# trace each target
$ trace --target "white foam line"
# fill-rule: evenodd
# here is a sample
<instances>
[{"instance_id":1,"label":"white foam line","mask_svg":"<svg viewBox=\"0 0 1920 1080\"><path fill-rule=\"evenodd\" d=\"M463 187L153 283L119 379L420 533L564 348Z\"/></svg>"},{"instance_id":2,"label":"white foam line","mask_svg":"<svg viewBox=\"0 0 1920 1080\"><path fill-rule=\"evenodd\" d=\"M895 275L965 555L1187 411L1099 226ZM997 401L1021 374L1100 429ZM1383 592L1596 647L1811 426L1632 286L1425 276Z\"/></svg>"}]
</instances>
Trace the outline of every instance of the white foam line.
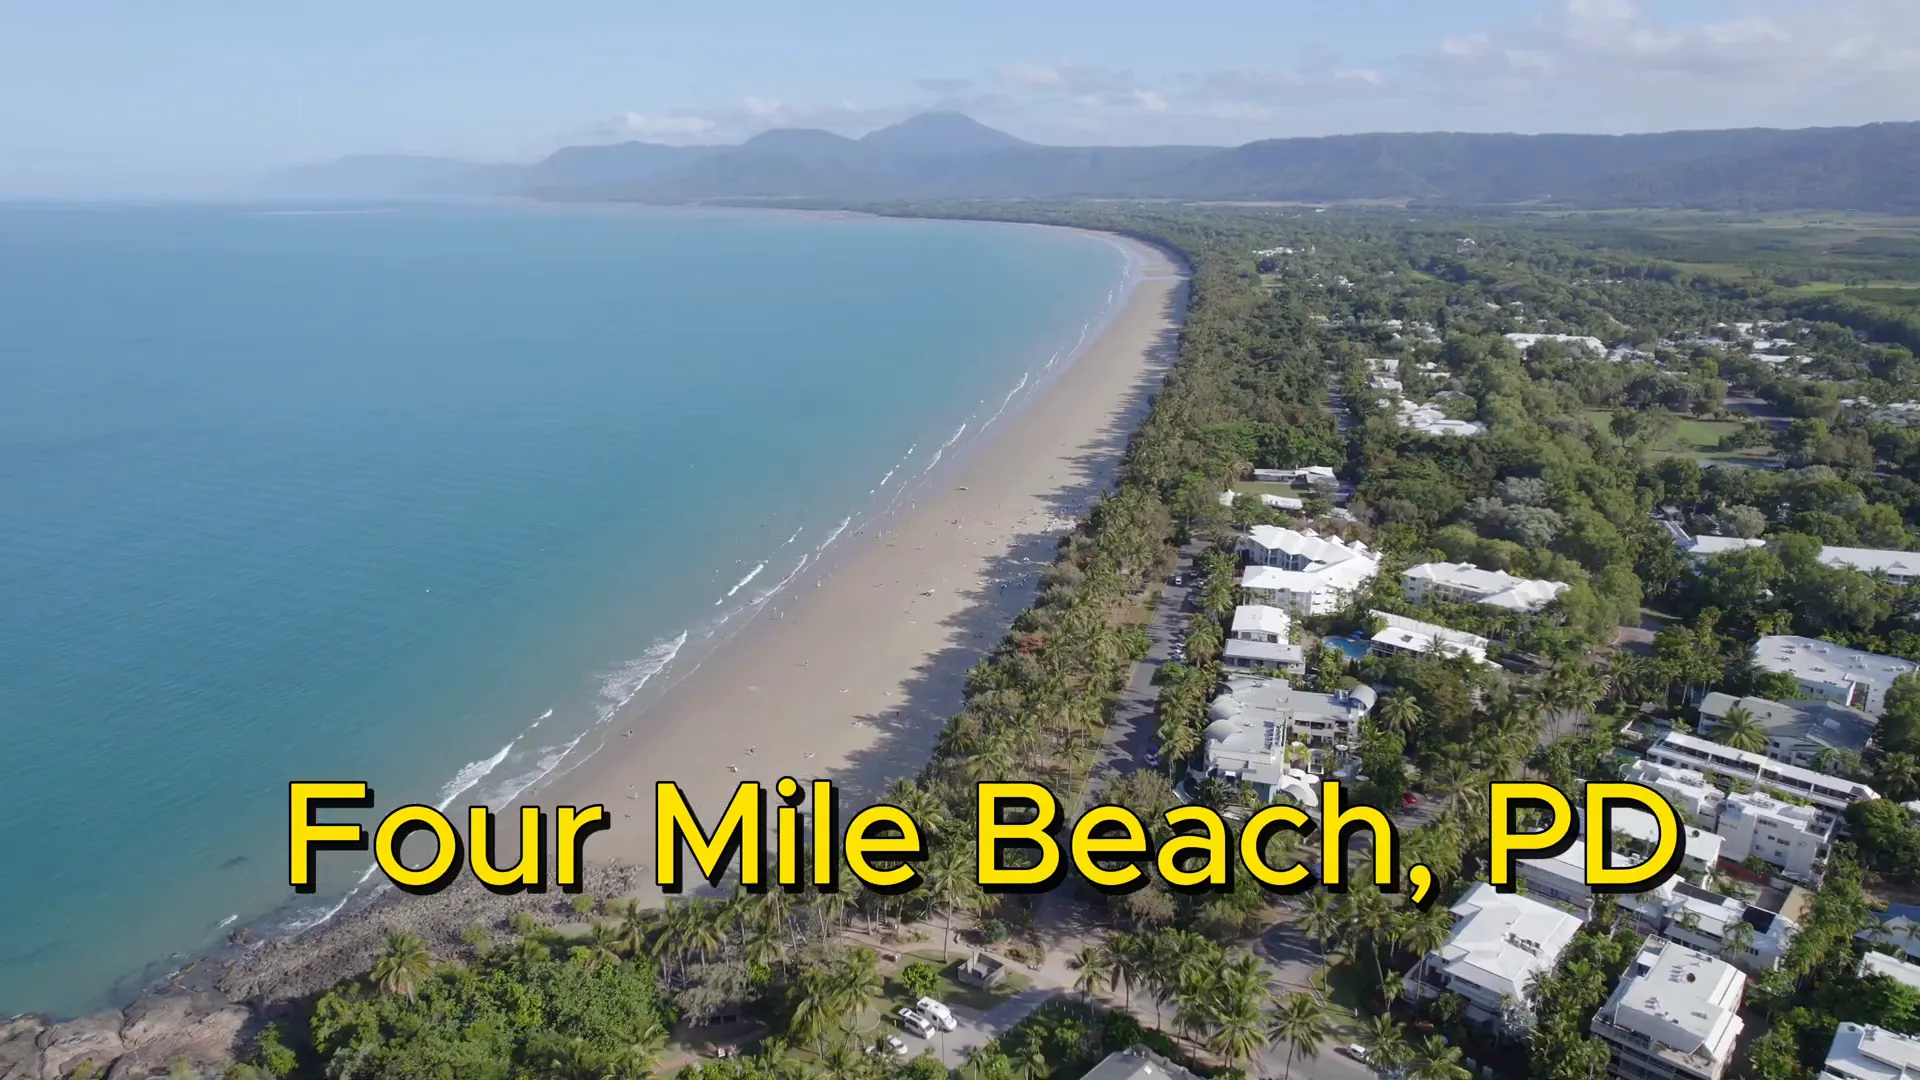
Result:
<instances>
[{"instance_id":1,"label":"white foam line","mask_svg":"<svg viewBox=\"0 0 1920 1080\"><path fill-rule=\"evenodd\" d=\"M761 605L779 593L796 578L805 569L811 558L811 554L803 554L799 562L792 571L769 589L751 602L754 606Z\"/></svg>"},{"instance_id":2,"label":"white foam line","mask_svg":"<svg viewBox=\"0 0 1920 1080\"><path fill-rule=\"evenodd\" d=\"M961 437L967 430L971 417L968 422L963 422L953 435L941 446L941 450L952 447Z\"/></svg>"},{"instance_id":3,"label":"white foam line","mask_svg":"<svg viewBox=\"0 0 1920 1080\"><path fill-rule=\"evenodd\" d=\"M784 544L792 544L802 532L804 527L799 527L785 540Z\"/></svg>"},{"instance_id":4,"label":"white foam line","mask_svg":"<svg viewBox=\"0 0 1920 1080\"><path fill-rule=\"evenodd\" d=\"M453 801L488 775L506 758L518 741L517 737L488 758L470 763L461 768L452 779L442 787L439 799L435 805L437 810L444 811Z\"/></svg>"},{"instance_id":5,"label":"white foam line","mask_svg":"<svg viewBox=\"0 0 1920 1080\"><path fill-rule=\"evenodd\" d=\"M983 424L983 430L989 427L1002 416L1015 396L1027 387L1030 377L1029 373L1023 373L1018 383L1005 397L1002 404L990 419Z\"/></svg>"},{"instance_id":6,"label":"white foam line","mask_svg":"<svg viewBox=\"0 0 1920 1080\"><path fill-rule=\"evenodd\" d=\"M688 640L688 631L682 630L675 638L657 640L639 659L628 662L602 679L600 695L604 703L599 710L598 721L603 724L634 698L648 682L668 666Z\"/></svg>"},{"instance_id":7,"label":"white foam line","mask_svg":"<svg viewBox=\"0 0 1920 1080\"><path fill-rule=\"evenodd\" d=\"M936 451L933 457L920 475L924 476L938 465L944 453L944 449Z\"/></svg>"},{"instance_id":8,"label":"white foam line","mask_svg":"<svg viewBox=\"0 0 1920 1080\"><path fill-rule=\"evenodd\" d=\"M898 470L898 465L893 468L890 468L880 481L878 486L884 487Z\"/></svg>"},{"instance_id":9,"label":"white foam line","mask_svg":"<svg viewBox=\"0 0 1920 1080\"><path fill-rule=\"evenodd\" d=\"M748 584L764 570L767 564L763 560L731 587L722 599L715 602L715 606L719 606L725 599L733 597L743 587Z\"/></svg>"},{"instance_id":10,"label":"white foam line","mask_svg":"<svg viewBox=\"0 0 1920 1080\"><path fill-rule=\"evenodd\" d=\"M852 517L845 517L816 549L815 554L823 552L832 543L851 525Z\"/></svg>"}]
</instances>

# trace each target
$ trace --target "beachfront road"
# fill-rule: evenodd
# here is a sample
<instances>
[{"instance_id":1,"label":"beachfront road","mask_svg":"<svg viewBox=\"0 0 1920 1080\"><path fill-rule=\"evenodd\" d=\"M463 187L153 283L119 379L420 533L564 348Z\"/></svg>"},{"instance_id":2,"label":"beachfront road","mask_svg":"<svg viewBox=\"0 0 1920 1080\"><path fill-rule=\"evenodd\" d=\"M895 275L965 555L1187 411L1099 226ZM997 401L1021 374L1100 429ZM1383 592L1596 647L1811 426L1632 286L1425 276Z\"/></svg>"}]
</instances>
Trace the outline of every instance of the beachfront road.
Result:
<instances>
[{"instance_id":1,"label":"beachfront road","mask_svg":"<svg viewBox=\"0 0 1920 1080\"><path fill-rule=\"evenodd\" d=\"M1190 588L1169 583L1162 585L1146 628L1151 643L1146 656L1132 666L1126 686L1108 724L1103 744L1098 752L1084 791L1093 792L1109 777L1145 767L1146 755L1157 744L1155 710L1158 689L1153 681L1161 665L1170 661L1173 644L1183 641L1193 615L1188 607ZM1175 574L1192 571L1197 555L1207 549L1205 544L1191 543L1181 549Z\"/></svg>"}]
</instances>

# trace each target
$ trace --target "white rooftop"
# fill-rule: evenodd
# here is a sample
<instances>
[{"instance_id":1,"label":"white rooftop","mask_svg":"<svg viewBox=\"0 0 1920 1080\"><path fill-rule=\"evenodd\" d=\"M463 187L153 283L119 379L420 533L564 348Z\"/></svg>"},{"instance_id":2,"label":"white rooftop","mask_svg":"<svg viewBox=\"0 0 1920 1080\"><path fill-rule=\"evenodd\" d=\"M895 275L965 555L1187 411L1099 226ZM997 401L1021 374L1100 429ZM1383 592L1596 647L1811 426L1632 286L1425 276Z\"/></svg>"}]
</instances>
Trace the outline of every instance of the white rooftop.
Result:
<instances>
[{"instance_id":1,"label":"white rooftop","mask_svg":"<svg viewBox=\"0 0 1920 1080\"><path fill-rule=\"evenodd\" d=\"M1536 974L1550 970L1579 929L1581 920L1557 907L1518 894L1501 894L1482 881L1450 909L1457 919L1452 937L1435 953L1447 977L1483 988L1492 999L1504 996L1518 1003L1525 1000L1528 984Z\"/></svg>"},{"instance_id":2,"label":"white rooftop","mask_svg":"<svg viewBox=\"0 0 1920 1080\"><path fill-rule=\"evenodd\" d=\"M1818 559L1827 566L1850 568L1865 573L1883 573L1893 578L1912 578L1920 575L1920 553L1885 549L1873 549L1833 546L1823 546Z\"/></svg>"},{"instance_id":3,"label":"white rooftop","mask_svg":"<svg viewBox=\"0 0 1920 1080\"><path fill-rule=\"evenodd\" d=\"M1596 337L1564 334L1534 333L1508 333L1503 336L1518 349L1524 351L1540 341L1553 341L1568 344L1577 344L1596 354L1604 354L1606 350L1603 342Z\"/></svg>"},{"instance_id":4,"label":"white rooftop","mask_svg":"<svg viewBox=\"0 0 1920 1080\"><path fill-rule=\"evenodd\" d=\"M1913 1080L1920 1077L1920 1038L1903 1035L1870 1025L1845 1022L1839 1024L1821 1076L1842 1080Z\"/></svg>"},{"instance_id":5,"label":"white rooftop","mask_svg":"<svg viewBox=\"0 0 1920 1080\"><path fill-rule=\"evenodd\" d=\"M1372 635L1372 640L1387 646L1418 654L1435 653L1445 656L1466 656L1480 663L1486 663L1489 640L1481 636L1375 609L1369 612L1374 617L1382 620L1388 625L1379 632Z\"/></svg>"},{"instance_id":6,"label":"white rooftop","mask_svg":"<svg viewBox=\"0 0 1920 1080\"><path fill-rule=\"evenodd\" d=\"M1222 655L1224 659L1257 661L1283 667L1305 668L1305 652L1302 646L1285 642L1270 642L1230 638L1222 644Z\"/></svg>"},{"instance_id":7,"label":"white rooftop","mask_svg":"<svg viewBox=\"0 0 1920 1080\"><path fill-rule=\"evenodd\" d=\"M1485 426L1476 422L1448 419L1440 408L1432 405L1418 405L1403 398L1399 401L1397 419L1399 425L1428 435L1463 436L1476 436L1485 433Z\"/></svg>"},{"instance_id":8,"label":"white rooftop","mask_svg":"<svg viewBox=\"0 0 1920 1080\"><path fill-rule=\"evenodd\" d=\"M1649 941L1628 974L1622 980L1596 1018L1687 1055L1724 1063L1744 1026L1738 1011L1746 980L1743 973L1726 962L1674 942L1656 939Z\"/></svg>"},{"instance_id":9,"label":"white rooftop","mask_svg":"<svg viewBox=\"0 0 1920 1080\"><path fill-rule=\"evenodd\" d=\"M1689 554L1703 558L1728 552L1764 547L1766 542L1764 539L1731 537L1709 534L1701 535L1689 535L1680 533L1687 538L1679 543L1683 550Z\"/></svg>"},{"instance_id":10,"label":"white rooftop","mask_svg":"<svg viewBox=\"0 0 1920 1080\"><path fill-rule=\"evenodd\" d=\"M1232 633L1236 634L1249 632L1274 634L1283 639L1290 635L1291 619L1287 612L1279 608L1265 605L1249 604L1236 607L1232 624Z\"/></svg>"},{"instance_id":11,"label":"white rooftop","mask_svg":"<svg viewBox=\"0 0 1920 1080\"><path fill-rule=\"evenodd\" d=\"M1649 754L1663 747L1670 748L1678 757L1704 759L1751 774L1763 783L1792 789L1796 793L1817 799L1833 797L1845 802L1871 800L1879 795L1868 785L1792 764L1775 761L1761 754L1741 750L1695 735L1671 731L1664 735L1648 750ZM1658 762L1640 762L1634 768L1659 766Z\"/></svg>"},{"instance_id":12,"label":"white rooftop","mask_svg":"<svg viewBox=\"0 0 1920 1080\"><path fill-rule=\"evenodd\" d=\"M1860 971L1861 976L1882 975L1920 990L1920 966L1903 958L1869 950L1863 956Z\"/></svg>"},{"instance_id":13,"label":"white rooftop","mask_svg":"<svg viewBox=\"0 0 1920 1080\"><path fill-rule=\"evenodd\" d=\"M1868 652L1806 637L1787 635L1771 635L1760 638L1754 645L1754 663L1762 669L1790 674L1804 684L1838 687L1856 684L1870 689L1866 700L1852 703L1870 715L1878 715L1880 698L1899 675L1920 669L1920 663Z\"/></svg>"},{"instance_id":14,"label":"white rooftop","mask_svg":"<svg viewBox=\"0 0 1920 1080\"><path fill-rule=\"evenodd\" d=\"M1550 602L1561 592L1569 587L1566 583L1522 578L1503 571L1488 571L1468 563L1433 562L1411 567L1403 573L1403 581L1425 581L1470 594L1475 602L1514 611L1534 611Z\"/></svg>"},{"instance_id":15,"label":"white rooftop","mask_svg":"<svg viewBox=\"0 0 1920 1080\"><path fill-rule=\"evenodd\" d=\"M1639 843L1656 846L1660 838L1657 820L1649 811L1623 806L1612 809L1609 821L1612 831L1623 834ZM1716 833L1685 824L1685 856L1689 859L1702 861L1709 869L1716 866L1725 840Z\"/></svg>"},{"instance_id":16,"label":"white rooftop","mask_svg":"<svg viewBox=\"0 0 1920 1080\"><path fill-rule=\"evenodd\" d=\"M1322 536L1313 529L1297 530L1279 526L1259 525L1251 528L1247 534L1248 541L1269 552L1278 552L1318 565L1330 565L1355 559L1370 559L1375 556L1362 541L1347 542L1336 536Z\"/></svg>"}]
</instances>

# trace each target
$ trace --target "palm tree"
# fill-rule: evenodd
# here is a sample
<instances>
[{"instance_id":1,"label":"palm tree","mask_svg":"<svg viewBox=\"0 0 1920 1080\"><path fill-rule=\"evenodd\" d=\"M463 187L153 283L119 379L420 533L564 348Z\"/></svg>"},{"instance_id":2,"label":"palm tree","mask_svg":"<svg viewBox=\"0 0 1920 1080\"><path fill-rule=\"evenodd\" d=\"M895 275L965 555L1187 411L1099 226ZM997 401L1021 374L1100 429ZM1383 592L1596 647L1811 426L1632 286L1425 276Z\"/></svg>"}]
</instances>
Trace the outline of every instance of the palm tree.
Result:
<instances>
[{"instance_id":1,"label":"palm tree","mask_svg":"<svg viewBox=\"0 0 1920 1080\"><path fill-rule=\"evenodd\" d=\"M1314 941L1324 956L1331 944L1342 935L1343 927L1339 910L1332 896L1323 890L1316 889L1308 893L1300 906L1302 928Z\"/></svg>"},{"instance_id":2,"label":"palm tree","mask_svg":"<svg viewBox=\"0 0 1920 1080\"><path fill-rule=\"evenodd\" d=\"M1382 1075L1389 1075L1409 1062L1410 1048L1403 1028L1390 1015L1368 1017L1363 1023L1357 1043L1367 1052L1369 1064Z\"/></svg>"},{"instance_id":3,"label":"palm tree","mask_svg":"<svg viewBox=\"0 0 1920 1080\"><path fill-rule=\"evenodd\" d=\"M651 1075L652 1066L667 1043L668 1033L657 1016L650 1012L643 1015L625 1035L622 1044L608 1057L609 1072L614 1080L642 1080Z\"/></svg>"},{"instance_id":4,"label":"palm tree","mask_svg":"<svg viewBox=\"0 0 1920 1080\"><path fill-rule=\"evenodd\" d=\"M1413 1056L1412 1068L1408 1071L1408 1080L1472 1080L1472 1074L1463 1063L1463 1055L1460 1049L1447 1045L1442 1037L1430 1035L1423 1038Z\"/></svg>"},{"instance_id":5,"label":"palm tree","mask_svg":"<svg viewBox=\"0 0 1920 1080\"><path fill-rule=\"evenodd\" d=\"M395 930L387 935L370 973L373 982L384 992L401 994L411 999L419 985L432 976L433 960L422 939L410 933Z\"/></svg>"},{"instance_id":6,"label":"palm tree","mask_svg":"<svg viewBox=\"0 0 1920 1080\"><path fill-rule=\"evenodd\" d=\"M1123 932L1112 935L1105 948L1109 962L1109 992L1118 987L1124 990L1123 1008L1130 1010L1131 993L1136 984L1142 982L1145 963L1145 950L1142 940L1135 935Z\"/></svg>"},{"instance_id":7,"label":"palm tree","mask_svg":"<svg viewBox=\"0 0 1920 1080\"><path fill-rule=\"evenodd\" d=\"M1736 750L1758 753L1764 752L1767 745L1765 730L1756 722L1751 712L1740 706L1733 706L1717 722L1712 734L1715 740Z\"/></svg>"},{"instance_id":8,"label":"palm tree","mask_svg":"<svg viewBox=\"0 0 1920 1080\"><path fill-rule=\"evenodd\" d=\"M1250 1000L1224 1002L1213 1017L1214 1031L1207 1044L1209 1049L1225 1058L1229 1064L1237 1067L1243 1062L1250 1062L1257 1057L1264 1042L1264 1026L1261 1014L1256 1004Z\"/></svg>"},{"instance_id":9,"label":"palm tree","mask_svg":"<svg viewBox=\"0 0 1920 1080\"><path fill-rule=\"evenodd\" d=\"M1106 951L1097 946L1088 945L1083 947L1068 960L1068 968L1076 972L1074 989L1082 994L1083 1002L1090 1003L1091 996L1103 982L1109 982L1113 975L1110 959Z\"/></svg>"},{"instance_id":10,"label":"palm tree","mask_svg":"<svg viewBox=\"0 0 1920 1080\"><path fill-rule=\"evenodd\" d=\"M1414 976L1416 982L1423 981L1429 955L1451 938L1453 929L1452 913L1439 905L1435 904L1418 911L1404 929L1400 939L1402 944L1419 957Z\"/></svg>"},{"instance_id":11,"label":"palm tree","mask_svg":"<svg viewBox=\"0 0 1920 1080\"><path fill-rule=\"evenodd\" d=\"M1290 1080L1292 1062L1296 1055L1306 1058L1317 1057L1330 1027L1325 1007L1309 993L1296 992L1279 1001L1270 1017L1269 1036L1272 1041L1285 1041L1288 1045L1284 1075Z\"/></svg>"},{"instance_id":12,"label":"palm tree","mask_svg":"<svg viewBox=\"0 0 1920 1080\"><path fill-rule=\"evenodd\" d=\"M930 903L942 912L945 922L942 946L942 961L947 959L952 937L952 921L955 910L977 906L985 896L975 876L974 853L970 845L951 843L939 848L925 866L927 897Z\"/></svg>"},{"instance_id":13,"label":"palm tree","mask_svg":"<svg viewBox=\"0 0 1920 1080\"><path fill-rule=\"evenodd\" d=\"M1424 718L1424 714L1416 698L1406 689L1396 689L1380 702L1377 715L1386 728L1404 735L1412 732Z\"/></svg>"},{"instance_id":14,"label":"palm tree","mask_svg":"<svg viewBox=\"0 0 1920 1080\"><path fill-rule=\"evenodd\" d=\"M1012 1055L1012 1064L1021 1070L1029 1080L1045 1076L1049 1065L1038 1039L1030 1039Z\"/></svg>"}]
</instances>

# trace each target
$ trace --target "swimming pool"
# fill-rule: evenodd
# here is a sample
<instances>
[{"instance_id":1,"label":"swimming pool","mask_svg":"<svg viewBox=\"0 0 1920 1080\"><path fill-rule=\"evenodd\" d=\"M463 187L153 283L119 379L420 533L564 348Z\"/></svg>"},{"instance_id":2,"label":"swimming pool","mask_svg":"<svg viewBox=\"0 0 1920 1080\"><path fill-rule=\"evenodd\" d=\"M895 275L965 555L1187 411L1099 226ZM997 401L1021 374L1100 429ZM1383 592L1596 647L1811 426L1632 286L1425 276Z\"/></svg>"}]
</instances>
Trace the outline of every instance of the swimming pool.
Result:
<instances>
[{"instance_id":1,"label":"swimming pool","mask_svg":"<svg viewBox=\"0 0 1920 1080\"><path fill-rule=\"evenodd\" d=\"M1322 646L1342 653L1355 662L1369 654L1370 648L1370 641L1356 637L1328 637L1322 639Z\"/></svg>"}]
</instances>

